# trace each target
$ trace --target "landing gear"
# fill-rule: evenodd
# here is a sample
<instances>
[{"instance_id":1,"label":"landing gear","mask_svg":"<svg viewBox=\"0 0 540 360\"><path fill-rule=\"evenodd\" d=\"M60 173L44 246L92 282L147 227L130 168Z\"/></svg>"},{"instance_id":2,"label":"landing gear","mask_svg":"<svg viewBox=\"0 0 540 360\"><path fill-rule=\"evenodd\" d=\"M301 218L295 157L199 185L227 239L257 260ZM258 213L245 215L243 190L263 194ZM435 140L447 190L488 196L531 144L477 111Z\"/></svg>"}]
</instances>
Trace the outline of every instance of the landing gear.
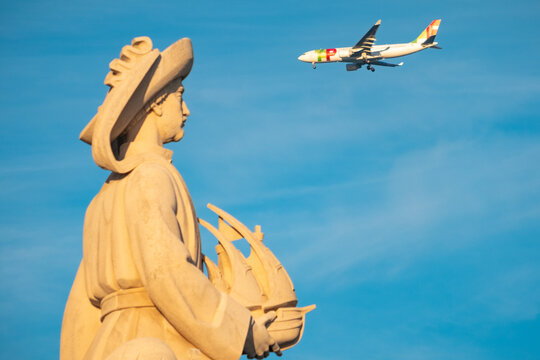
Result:
<instances>
[{"instance_id":1,"label":"landing gear","mask_svg":"<svg viewBox=\"0 0 540 360\"><path fill-rule=\"evenodd\" d=\"M317 69L316 68L315 62L312 62L313 69Z\"/></svg>"},{"instance_id":2,"label":"landing gear","mask_svg":"<svg viewBox=\"0 0 540 360\"><path fill-rule=\"evenodd\" d=\"M374 69L370 64L368 64L367 68L368 72L369 70L373 72L375 71L375 67Z\"/></svg>"}]
</instances>

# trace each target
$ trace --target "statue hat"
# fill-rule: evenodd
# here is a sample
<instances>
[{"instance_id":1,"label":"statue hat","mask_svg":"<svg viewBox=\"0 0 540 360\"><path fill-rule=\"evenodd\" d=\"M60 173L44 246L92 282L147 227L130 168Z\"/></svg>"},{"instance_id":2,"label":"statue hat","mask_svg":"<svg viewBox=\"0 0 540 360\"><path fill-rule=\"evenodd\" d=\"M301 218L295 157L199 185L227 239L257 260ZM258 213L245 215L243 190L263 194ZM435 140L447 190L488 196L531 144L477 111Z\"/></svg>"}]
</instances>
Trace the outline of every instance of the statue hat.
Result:
<instances>
[{"instance_id":1,"label":"statue hat","mask_svg":"<svg viewBox=\"0 0 540 360\"><path fill-rule=\"evenodd\" d=\"M98 112L82 131L80 135L81 140L91 145L94 160L100 167L119 173L125 173L130 171L148 156L143 155L134 158L117 159L112 149L112 143L127 127L141 109L154 98L157 93L173 80L182 80L189 74L193 63L193 53L191 40L187 38L180 39L163 51L152 49L153 45L151 39L147 37L135 37L130 45L124 46L118 59L114 59L110 64L110 70L104 81L110 88L102 105L98 108Z\"/></svg>"}]
</instances>

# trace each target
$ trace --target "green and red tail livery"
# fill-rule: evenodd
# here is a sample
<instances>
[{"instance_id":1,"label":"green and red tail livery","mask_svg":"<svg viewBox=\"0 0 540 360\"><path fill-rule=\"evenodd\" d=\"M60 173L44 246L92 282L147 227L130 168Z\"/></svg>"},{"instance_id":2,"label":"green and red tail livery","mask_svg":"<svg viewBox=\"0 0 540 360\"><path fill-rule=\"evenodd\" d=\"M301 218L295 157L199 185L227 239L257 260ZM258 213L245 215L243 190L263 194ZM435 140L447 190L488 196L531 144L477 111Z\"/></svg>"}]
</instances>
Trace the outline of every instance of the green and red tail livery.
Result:
<instances>
[{"instance_id":1,"label":"green and red tail livery","mask_svg":"<svg viewBox=\"0 0 540 360\"><path fill-rule=\"evenodd\" d=\"M438 20L433 20L429 26L411 43L417 43L421 44L429 38L433 36L436 36L441 20L442 19L436 19Z\"/></svg>"}]
</instances>

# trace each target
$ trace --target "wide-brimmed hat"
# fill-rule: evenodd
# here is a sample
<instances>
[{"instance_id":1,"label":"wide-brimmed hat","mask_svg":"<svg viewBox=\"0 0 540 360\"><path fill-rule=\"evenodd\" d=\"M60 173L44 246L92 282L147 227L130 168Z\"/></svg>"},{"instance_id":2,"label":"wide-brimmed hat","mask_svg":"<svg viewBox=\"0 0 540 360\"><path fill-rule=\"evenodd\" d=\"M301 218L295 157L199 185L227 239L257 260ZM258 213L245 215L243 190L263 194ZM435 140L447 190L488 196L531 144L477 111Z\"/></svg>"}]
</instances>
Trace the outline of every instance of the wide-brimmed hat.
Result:
<instances>
[{"instance_id":1,"label":"wide-brimmed hat","mask_svg":"<svg viewBox=\"0 0 540 360\"><path fill-rule=\"evenodd\" d=\"M94 161L101 167L119 173L125 173L130 171L143 160L144 154L136 158L117 159L112 149L112 143L127 127L144 105L154 98L156 94L172 81L185 78L190 72L193 62L193 52L191 40L187 38L180 39L160 53L158 49L152 49L153 45L151 39L147 37L138 37L133 39L131 45L124 46L118 59L114 59L110 64L111 70L105 78L105 84L111 86L102 105L98 108L98 112L82 131L80 135L81 140L91 145Z\"/></svg>"}]
</instances>

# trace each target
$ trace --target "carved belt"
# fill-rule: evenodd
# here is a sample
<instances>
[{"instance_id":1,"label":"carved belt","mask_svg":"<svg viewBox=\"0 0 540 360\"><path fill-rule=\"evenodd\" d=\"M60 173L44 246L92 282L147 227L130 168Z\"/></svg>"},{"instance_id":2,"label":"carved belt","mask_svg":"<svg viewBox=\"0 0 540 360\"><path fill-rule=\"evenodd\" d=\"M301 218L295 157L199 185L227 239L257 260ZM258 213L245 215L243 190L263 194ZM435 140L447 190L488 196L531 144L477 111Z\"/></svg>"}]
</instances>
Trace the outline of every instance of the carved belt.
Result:
<instances>
[{"instance_id":1,"label":"carved belt","mask_svg":"<svg viewBox=\"0 0 540 360\"><path fill-rule=\"evenodd\" d=\"M100 304L101 312L101 321L110 313L119 310L130 308L155 307L144 287L140 287L138 288L133 288L125 290L119 290L108 295L102 299Z\"/></svg>"}]
</instances>

